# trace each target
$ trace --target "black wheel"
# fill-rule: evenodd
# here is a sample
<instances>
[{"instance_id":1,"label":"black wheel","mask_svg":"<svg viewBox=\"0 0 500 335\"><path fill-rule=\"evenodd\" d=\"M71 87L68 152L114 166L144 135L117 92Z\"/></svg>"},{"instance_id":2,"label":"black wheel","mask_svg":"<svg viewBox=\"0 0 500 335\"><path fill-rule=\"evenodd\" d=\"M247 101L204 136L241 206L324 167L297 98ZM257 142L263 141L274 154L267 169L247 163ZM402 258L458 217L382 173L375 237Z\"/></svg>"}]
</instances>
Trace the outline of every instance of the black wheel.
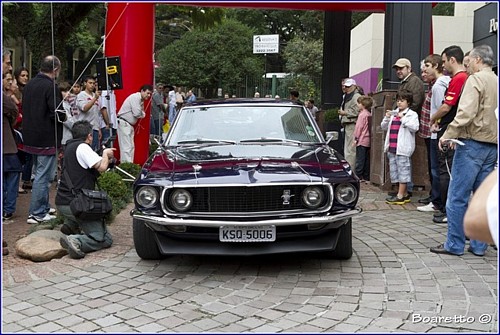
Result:
<instances>
[{"instance_id":1,"label":"black wheel","mask_svg":"<svg viewBox=\"0 0 500 335\"><path fill-rule=\"evenodd\" d=\"M346 260L351 258L353 253L352 244L352 219L349 220L345 225L340 228L340 235L335 249L327 254L328 257L333 259Z\"/></svg>"},{"instance_id":2,"label":"black wheel","mask_svg":"<svg viewBox=\"0 0 500 335\"><path fill-rule=\"evenodd\" d=\"M133 235L134 245L137 253L140 258L147 260L157 260L165 258L160 252L155 239L155 235L153 231L142 221L137 219L133 219Z\"/></svg>"}]
</instances>

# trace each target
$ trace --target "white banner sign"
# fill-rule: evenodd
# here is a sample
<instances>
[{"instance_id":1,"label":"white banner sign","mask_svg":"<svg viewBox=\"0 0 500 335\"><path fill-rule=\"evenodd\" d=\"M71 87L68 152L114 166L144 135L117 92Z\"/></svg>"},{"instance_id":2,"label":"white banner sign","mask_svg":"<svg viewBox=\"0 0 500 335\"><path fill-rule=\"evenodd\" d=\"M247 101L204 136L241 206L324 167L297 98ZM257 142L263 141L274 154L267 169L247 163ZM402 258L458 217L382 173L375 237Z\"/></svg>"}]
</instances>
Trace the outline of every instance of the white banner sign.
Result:
<instances>
[{"instance_id":1,"label":"white banner sign","mask_svg":"<svg viewBox=\"0 0 500 335\"><path fill-rule=\"evenodd\" d=\"M253 40L253 53L256 54L275 53L279 53L279 34L273 35L254 35Z\"/></svg>"}]
</instances>

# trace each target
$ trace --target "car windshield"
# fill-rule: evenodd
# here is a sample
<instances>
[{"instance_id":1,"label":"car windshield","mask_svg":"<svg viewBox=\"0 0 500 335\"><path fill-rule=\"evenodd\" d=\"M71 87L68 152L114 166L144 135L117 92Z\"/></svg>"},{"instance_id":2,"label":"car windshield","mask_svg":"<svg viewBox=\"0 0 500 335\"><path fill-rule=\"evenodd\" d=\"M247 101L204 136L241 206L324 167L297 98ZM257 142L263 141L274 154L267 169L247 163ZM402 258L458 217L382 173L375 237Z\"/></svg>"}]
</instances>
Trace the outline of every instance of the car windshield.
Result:
<instances>
[{"instance_id":1,"label":"car windshield","mask_svg":"<svg viewBox=\"0 0 500 335\"><path fill-rule=\"evenodd\" d=\"M181 112L168 141L167 145L185 145L205 143L222 144L249 144L253 143L264 144L284 144L317 143L321 141L316 129L311 123L306 111L301 106L271 106L267 105L243 106L221 105L217 106L186 108Z\"/></svg>"}]
</instances>

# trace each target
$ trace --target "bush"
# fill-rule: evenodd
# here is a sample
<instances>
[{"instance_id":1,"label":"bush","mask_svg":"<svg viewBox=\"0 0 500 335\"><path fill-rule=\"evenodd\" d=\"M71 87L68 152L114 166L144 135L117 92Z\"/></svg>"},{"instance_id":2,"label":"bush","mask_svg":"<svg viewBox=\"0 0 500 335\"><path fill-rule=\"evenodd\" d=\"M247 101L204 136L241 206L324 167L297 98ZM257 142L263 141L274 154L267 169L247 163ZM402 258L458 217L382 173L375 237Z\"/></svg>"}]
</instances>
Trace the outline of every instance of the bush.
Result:
<instances>
[{"instance_id":1,"label":"bush","mask_svg":"<svg viewBox=\"0 0 500 335\"><path fill-rule=\"evenodd\" d=\"M126 162L119 164L119 167L135 177L136 179L139 175L141 170L141 166L140 165L129 162Z\"/></svg>"},{"instance_id":2,"label":"bush","mask_svg":"<svg viewBox=\"0 0 500 335\"><path fill-rule=\"evenodd\" d=\"M338 111L339 113L339 108L333 108L325 111L325 120L324 118L325 123L332 122L337 120L337 121L339 120L339 116Z\"/></svg>"},{"instance_id":3,"label":"bush","mask_svg":"<svg viewBox=\"0 0 500 335\"><path fill-rule=\"evenodd\" d=\"M131 188L122 180L122 176L118 173L113 171L108 171L100 175L98 179L98 184L99 188L107 192L112 201L119 199L127 201L131 198L132 192Z\"/></svg>"},{"instance_id":4,"label":"bush","mask_svg":"<svg viewBox=\"0 0 500 335\"><path fill-rule=\"evenodd\" d=\"M119 172L111 171L107 171L100 175L97 182L100 189L106 191L110 198L113 206L112 212L106 218L106 222L108 223L112 222L115 216L131 201L133 194L132 188L130 184L123 181L123 176ZM140 167L139 165L130 163L123 163L119 166L131 174L138 175ZM121 166L125 164L125 168Z\"/></svg>"}]
</instances>

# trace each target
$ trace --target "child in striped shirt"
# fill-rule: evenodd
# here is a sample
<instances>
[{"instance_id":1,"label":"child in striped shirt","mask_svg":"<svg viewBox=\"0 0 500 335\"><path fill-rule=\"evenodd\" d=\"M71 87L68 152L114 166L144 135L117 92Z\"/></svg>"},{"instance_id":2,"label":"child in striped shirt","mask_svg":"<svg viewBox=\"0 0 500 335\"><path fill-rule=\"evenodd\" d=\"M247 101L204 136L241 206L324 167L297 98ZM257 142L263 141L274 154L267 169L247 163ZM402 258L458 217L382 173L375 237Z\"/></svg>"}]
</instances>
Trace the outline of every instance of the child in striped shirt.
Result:
<instances>
[{"instance_id":1,"label":"child in striped shirt","mask_svg":"<svg viewBox=\"0 0 500 335\"><path fill-rule=\"evenodd\" d=\"M407 90L403 90L397 94L397 109L387 112L381 123L382 130L388 130L385 139L384 150L387 154L389 161L390 178L392 183L399 183L397 195L386 199L386 203L402 205L410 202L410 198L407 193L407 183L411 181L411 157L415 149L415 134L419 128L419 122L417 113L409 108L413 100L413 96L411 92Z\"/></svg>"}]
</instances>

